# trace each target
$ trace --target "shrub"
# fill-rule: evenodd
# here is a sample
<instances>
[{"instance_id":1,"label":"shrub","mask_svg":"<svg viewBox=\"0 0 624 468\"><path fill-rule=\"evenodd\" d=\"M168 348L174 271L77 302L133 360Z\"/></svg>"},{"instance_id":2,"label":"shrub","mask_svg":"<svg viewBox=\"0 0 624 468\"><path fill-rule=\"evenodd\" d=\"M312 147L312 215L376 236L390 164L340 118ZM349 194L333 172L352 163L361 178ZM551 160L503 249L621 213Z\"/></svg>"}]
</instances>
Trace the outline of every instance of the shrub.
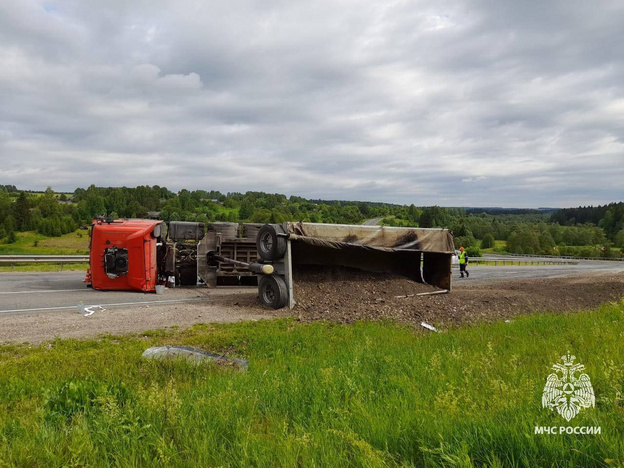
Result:
<instances>
[{"instance_id":1,"label":"shrub","mask_svg":"<svg viewBox=\"0 0 624 468\"><path fill-rule=\"evenodd\" d=\"M467 249L467 248L472 247L477 247L478 245L478 241L471 235L467 235L469 236L460 236L454 237L454 244L456 249L457 249L461 246L462 246Z\"/></svg>"},{"instance_id":2,"label":"shrub","mask_svg":"<svg viewBox=\"0 0 624 468\"><path fill-rule=\"evenodd\" d=\"M615 246L620 248L624 248L624 229L622 229L616 234L614 240Z\"/></svg>"},{"instance_id":3,"label":"shrub","mask_svg":"<svg viewBox=\"0 0 624 468\"><path fill-rule=\"evenodd\" d=\"M481 248L487 249L488 248L493 248L495 245L495 240L492 234L488 233L483 238L481 242Z\"/></svg>"},{"instance_id":4,"label":"shrub","mask_svg":"<svg viewBox=\"0 0 624 468\"><path fill-rule=\"evenodd\" d=\"M470 246L472 247L467 247L465 250L469 258L470 257L481 257L482 255L480 248L475 246Z\"/></svg>"}]
</instances>

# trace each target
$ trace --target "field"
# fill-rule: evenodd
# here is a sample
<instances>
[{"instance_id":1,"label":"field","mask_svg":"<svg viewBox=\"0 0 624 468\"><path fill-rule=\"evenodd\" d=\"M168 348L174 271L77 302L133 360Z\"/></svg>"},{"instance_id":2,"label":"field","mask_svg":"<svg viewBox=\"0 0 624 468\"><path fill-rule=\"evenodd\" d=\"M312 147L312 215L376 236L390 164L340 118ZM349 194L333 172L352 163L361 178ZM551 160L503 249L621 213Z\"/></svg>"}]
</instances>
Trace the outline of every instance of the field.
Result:
<instances>
[{"instance_id":1,"label":"field","mask_svg":"<svg viewBox=\"0 0 624 468\"><path fill-rule=\"evenodd\" d=\"M77 230L77 231L58 237L49 237L39 234L34 231L23 232L17 233L17 242L10 244L0 244L0 255L16 255L20 254L45 255L87 255L89 247L89 232L86 230Z\"/></svg>"},{"instance_id":2,"label":"field","mask_svg":"<svg viewBox=\"0 0 624 468\"><path fill-rule=\"evenodd\" d=\"M17 233L17 242L10 244L0 244L0 255L88 255L89 251L89 233L85 230L77 230L77 231L58 237L48 237L32 231ZM0 265L0 272L19 271L60 271L61 267L59 263L33 263L10 266L11 265ZM74 270L86 270L88 264L84 263L74 263L70 264L65 264L62 266L63 271Z\"/></svg>"},{"instance_id":3,"label":"field","mask_svg":"<svg viewBox=\"0 0 624 468\"><path fill-rule=\"evenodd\" d=\"M495 240L495 244L494 247L486 249L482 248L481 249L482 253L497 253L506 252L506 241L502 240Z\"/></svg>"},{"instance_id":4,"label":"field","mask_svg":"<svg viewBox=\"0 0 624 468\"><path fill-rule=\"evenodd\" d=\"M224 325L197 325L186 331L159 331L82 341L58 339L35 347L16 345L0 347L0 466L495 466L621 466L624 461L624 346L624 301L576 314L549 314L515 317L513 321L462 327L438 335L390 322L359 322L349 325L324 322L303 323L288 319ZM569 423L541 405L541 393L552 366L569 350L586 367L596 394L596 408L585 409ZM142 350L157 344L183 344L249 359L249 372L211 365L193 366L184 362L152 362L141 359ZM535 435L534 426L568 426L601 426L600 435Z\"/></svg>"}]
</instances>

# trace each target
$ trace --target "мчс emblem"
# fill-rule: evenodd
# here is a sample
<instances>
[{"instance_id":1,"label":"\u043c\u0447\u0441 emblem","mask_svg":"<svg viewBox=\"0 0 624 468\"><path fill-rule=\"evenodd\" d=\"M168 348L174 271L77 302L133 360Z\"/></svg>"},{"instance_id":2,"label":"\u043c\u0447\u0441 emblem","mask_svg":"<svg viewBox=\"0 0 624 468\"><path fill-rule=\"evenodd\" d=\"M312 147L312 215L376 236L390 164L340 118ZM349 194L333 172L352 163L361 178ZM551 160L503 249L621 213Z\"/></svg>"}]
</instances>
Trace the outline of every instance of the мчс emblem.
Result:
<instances>
[{"instance_id":1,"label":"\u043c\u0447\u0441 emblem","mask_svg":"<svg viewBox=\"0 0 624 468\"><path fill-rule=\"evenodd\" d=\"M558 413L568 421L575 417L579 412L581 408L595 407L595 396L588 374L582 373L577 378L575 374L584 370L585 366L581 364L574 364L575 356L571 356L568 351L568 355L561 357L563 364L557 364L553 365L552 370L562 374L553 373L548 376L542 395L542 406L552 410L556 409Z\"/></svg>"}]
</instances>

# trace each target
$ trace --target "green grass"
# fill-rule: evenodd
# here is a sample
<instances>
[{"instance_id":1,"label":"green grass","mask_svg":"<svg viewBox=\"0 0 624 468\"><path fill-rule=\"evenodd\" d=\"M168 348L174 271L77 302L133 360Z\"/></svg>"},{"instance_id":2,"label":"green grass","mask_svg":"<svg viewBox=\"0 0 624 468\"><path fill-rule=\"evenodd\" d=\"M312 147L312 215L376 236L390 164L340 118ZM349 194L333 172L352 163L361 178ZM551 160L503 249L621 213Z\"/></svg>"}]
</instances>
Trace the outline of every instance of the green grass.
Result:
<instances>
[{"instance_id":1,"label":"green grass","mask_svg":"<svg viewBox=\"0 0 624 468\"><path fill-rule=\"evenodd\" d=\"M482 253L486 254L487 253L491 254L492 253L497 253L506 252L506 241L502 240L495 240L495 244L494 247L485 249L481 248Z\"/></svg>"},{"instance_id":2,"label":"green grass","mask_svg":"<svg viewBox=\"0 0 624 468\"><path fill-rule=\"evenodd\" d=\"M584 313L565 315L536 315L502 323L428 334L395 324L362 322L351 325L321 323L303 324L290 320L199 326L187 331L155 331L132 337L106 337L89 341L58 340L39 346L16 345L0 347L0 466L368 466L469 467L621 466L624 459L624 345L624 302ZM584 410L569 423L541 406L541 393L551 368L569 349L585 366L596 392L596 408ZM157 344L185 344L220 353L232 348L232 354L250 359L248 373L206 365L197 367L181 362L152 362L141 359L142 350ZM602 426L602 435L534 435L534 426Z\"/></svg>"},{"instance_id":3,"label":"green grass","mask_svg":"<svg viewBox=\"0 0 624 468\"><path fill-rule=\"evenodd\" d=\"M570 246L560 247L558 253L562 255L577 256L582 257L586 256L593 257L601 257L603 253L601 249L602 247L601 243L596 245L588 246ZM621 249L616 247L610 247L611 254L616 257L620 256Z\"/></svg>"},{"instance_id":4,"label":"green grass","mask_svg":"<svg viewBox=\"0 0 624 468\"><path fill-rule=\"evenodd\" d=\"M17 242L10 244L0 244L0 255L36 254L45 255L87 255L89 243L89 232L84 230L77 230L77 231L58 237L49 237L39 234L34 231L22 232L17 233Z\"/></svg>"},{"instance_id":5,"label":"green grass","mask_svg":"<svg viewBox=\"0 0 624 468\"><path fill-rule=\"evenodd\" d=\"M43 272L66 271L86 271L89 263L83 262L81 263L67 263L62 265L59 263L39 263L17 264L12 266L8 265L0 265L0 272Z\"/></svg>"},{"instance_id":6,"label":"green grass","mask_svg":"<svg viewBox=\"0 0 624 468\"><path fill-rule=\"evenodd\" d=\"M549 252L549 255L555 258L559 256L572 256L585 257L583 256L597 257L601 257L601 249L602 245L596 245L594 246L574 246L560 247L558 251ZM495 244L494 247L486 249L481 249L483 254L502 253L507 253L507 248L506 241L502 240L495 240ZM621 256L622 249L615 247L611 247L612 256L617 257Z\"/></svg>"}]
</instances>

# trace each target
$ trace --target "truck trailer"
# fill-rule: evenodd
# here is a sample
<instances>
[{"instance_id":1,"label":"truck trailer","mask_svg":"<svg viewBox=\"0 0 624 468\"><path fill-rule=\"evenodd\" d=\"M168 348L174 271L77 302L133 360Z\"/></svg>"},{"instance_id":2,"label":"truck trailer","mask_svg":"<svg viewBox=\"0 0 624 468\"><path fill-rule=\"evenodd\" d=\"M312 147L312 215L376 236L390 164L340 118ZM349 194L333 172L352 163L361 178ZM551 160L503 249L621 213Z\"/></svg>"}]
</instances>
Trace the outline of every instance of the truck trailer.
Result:
<instances>
[{"instance_id":1,"label":"truck trailer","mask_svg":"<svg viewBox=\"0 0 624 468\"><path fill-rule=\"evenodd\" d=\"M296 304L293 289L293 272L298 266L307 265L354 268L370 272L399 274L421 283L426 283L447 291L451 290L451 266L454 250L452 233L445 229L403 228L380 226L347 225L294 222L275 224L202 223L136 219L120 220L101 219L93 221L90 236L90 264L86 280L96 290L130 290L154 292L157 285L182 286L204 285L213 288L222 285L257 286L260 302L275 309Z\"/></svg>"}]
</instances>

